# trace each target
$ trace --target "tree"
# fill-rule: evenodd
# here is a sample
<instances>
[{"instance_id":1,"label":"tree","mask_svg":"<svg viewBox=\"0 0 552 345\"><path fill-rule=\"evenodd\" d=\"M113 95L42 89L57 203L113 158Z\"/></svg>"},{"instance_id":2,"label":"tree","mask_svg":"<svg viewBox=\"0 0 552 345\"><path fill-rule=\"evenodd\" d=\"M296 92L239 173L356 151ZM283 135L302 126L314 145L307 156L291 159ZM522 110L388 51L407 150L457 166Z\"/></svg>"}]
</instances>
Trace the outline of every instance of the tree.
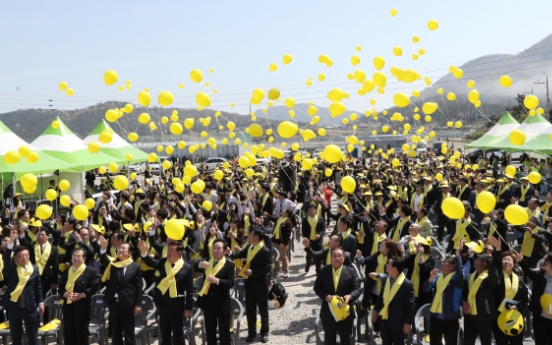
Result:
<instances>
[{"instance_id":1,"label":"tree","mask_svg":"<svg viewBox=\"0 0 552 345\"><path fill-rule=\"evenodd\" d=\"M529 109L524 106L524 103L525 95L521 94L516 95L516 100L517 104L513 106L509 107L506 107L506 111L507 111L520 123L524 121L527 118Z\"/></svg>"}]
</instances>

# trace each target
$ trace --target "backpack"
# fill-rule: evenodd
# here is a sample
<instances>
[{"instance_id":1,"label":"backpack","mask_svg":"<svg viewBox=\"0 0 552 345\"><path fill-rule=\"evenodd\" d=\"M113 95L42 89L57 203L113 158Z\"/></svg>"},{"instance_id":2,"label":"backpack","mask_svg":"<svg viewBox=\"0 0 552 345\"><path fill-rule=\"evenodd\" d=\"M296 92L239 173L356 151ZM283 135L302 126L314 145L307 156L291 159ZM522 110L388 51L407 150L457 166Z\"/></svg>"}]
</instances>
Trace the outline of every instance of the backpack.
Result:
<instances>
[{"instance_id":1,"label":"backpack","mask_svg":"<svg viewBox=\"0 0 552 345\"><path fill-rule=\"evenodd\" d=\"M286 293L285 287L279 282L275 281L274 280L270 286L269 285L268 299L271 300L275 300L279 303L279 307L283 307L288 297L288 293Z\"/></svg>"}]
</instances>

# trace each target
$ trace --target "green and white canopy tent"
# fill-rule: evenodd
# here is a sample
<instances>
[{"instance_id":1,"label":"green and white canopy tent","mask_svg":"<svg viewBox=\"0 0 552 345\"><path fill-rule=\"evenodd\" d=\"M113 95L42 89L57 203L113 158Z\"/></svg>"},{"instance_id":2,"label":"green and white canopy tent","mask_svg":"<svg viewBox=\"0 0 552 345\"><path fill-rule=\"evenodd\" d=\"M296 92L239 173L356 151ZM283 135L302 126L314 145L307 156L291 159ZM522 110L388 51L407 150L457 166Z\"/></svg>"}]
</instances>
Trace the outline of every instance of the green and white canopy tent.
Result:
<instances>
[{"instance_id":1,"label":"green and white canopy tent","mask_svg":"<svg viewBox=\"0 0 552 345\"><path fill-rule=\"evenodd\" d=\"M138 149L127 142L116 133L113 130L112 134L112 140L107 144L100 143L100 152L104 153L115 158L118 161L124 161L128 164L132 164L147 161L148 154ZM99 142L99 135L106 129L112 129L106 121L102 120L92 132L83 140L86 145L94 141ZM132 155L132 160L127 161L126 157L128 153Z\"/></svg>"},{"instance_id":2,"label":"green and white canopy tent","mask_svg":"<svg viewBox=\"0 0 552 345\"><path fill-rule=\"evenodd\" d=\"M526 139L526 142L522 146L525 151L534 152L548 155L552 155L552 137L551 139L552 131L552 125L549 125L540 133L531 139Z\"/></svg>"},{"instance_id":3,"label":"green and white canopy tent","mask_svg":"<svg viewBox=\"0 0 552 345\"><path fill-rule=\"evenodd\" d=\"M45 153L65 162L69 163L69 168L59 169L63 171L83 172L103 166L105 166L114 161L122 164L125 163L101 152L96 153L92 153L88 151L87 145L80 139L58 118L56 119L60 125L57 129L50 126L37 138L31 143L33 146L38 147Z\"/></svg>"},{"instance_id":4,"label":"green and white canopy tent","mask_svg":"<svg viewBox=\"0 0 552 345\"><path fill-rule=\"evenodd\" d=\"M465 148L480 148L484 150L487 149L496 148L500 147L495 144L504 139L508 140L509 133L513 130L519 127L519 123L513 118L509 112L505 112L501 119L485 134L481 137L473 142L469 144L465 145Z\"/></svg>"},{"instance_id":5,"label":"green and white canopy tent","mask_svg":"<svg viewBox=\"0 0 552 345\"><path fill-rule=\"evenodd\" d=\"M527 145L528 141L529 141L536 137L545 131L550 127L550 123L542 116L539 113L534 116L528 116L523 123L519 125L516 129L524 132L526 137L525 144L521 145L515 145L511 143L508 136L509 132L505 137L498 141L492 143L492 147L500 149L509 152L513 152L530 151L535 152L535 150L531 150ZM469 145L473 147L473 143Z\"/></svg>"},{"instance_id":6,"label":"green and white canopy tent","mask_svg":"<svg viewBox=\"0 0 552 345\"><path fill-rule=\"evenodd\" d=\"M52 173L57 170L61 170L68 169L72 165L68 163L55 158L37 149L37 147L26 142L10 130L4 123L0 121L0 172L3 181L10 181L9 183L19 180L24 173L31 173L38 175ZM3 156L9 151L18 151L21 146L26 145L33 151L37 152L40 158L34 163L29 163L26 158L21 158L16 164L8 164L3 160Z\"/></svg>"}]
</instances>

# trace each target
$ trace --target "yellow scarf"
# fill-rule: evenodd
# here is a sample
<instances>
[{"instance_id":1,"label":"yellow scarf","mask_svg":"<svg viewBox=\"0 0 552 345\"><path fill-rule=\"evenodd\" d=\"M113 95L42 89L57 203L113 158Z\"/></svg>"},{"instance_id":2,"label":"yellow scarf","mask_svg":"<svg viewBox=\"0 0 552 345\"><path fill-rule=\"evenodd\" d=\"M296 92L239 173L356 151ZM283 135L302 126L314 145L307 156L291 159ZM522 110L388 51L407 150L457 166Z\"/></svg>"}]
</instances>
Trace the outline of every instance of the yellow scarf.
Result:
<instances>
[{"instance_id":1,"label":"yellow scarf","mask_svg":"<svg viewBox=\"0 0 552 345\"><path fill-rule=\"evenodd\" d=\"M517 293L519 285L519 278L516 274L512 272L512 279L510 279L506 271L503 271L504 280L505 292L505 299L508 299L513 300L514 298ZM504 299L500 304L498 310L501 312L505 310L504 306L503 308L504 303Z\"/></svg>"},{"instance_id":2,"label":"yellow scarf","mask_svg":"<svg viewBox=\"0 0 552 345\"><path fill-rule=\"evenodd\" d=\"M42 275L44 269L48 260L51 250L51 245L49 242L45 242L45 247L43 252L41 254L41 245L37 243L34 247L35 259L35 261L39 271L39 275Z\"/></svg>"},{"instance_id":3,"label":"yellow scarf","mask_svg":"<svg viewBox=\"0 0 552 345\"><path fill-rule=\"evenodd\" d=\"M420 283L420 271L419 258L420 254L419 252L416 256L414 264L414 268L413 273L411 277L411 282L413 283L414 289L414 297L418 297L419 293ZM429 256L429 254L422 254L425 262Z\"/></svg>"},{"instance_id":4,"label":"yellow scarf","mask_svg":"<svg viewBox=\"0 0 552 345\"><path fill-rule=\"evenodd\" d=\"M367 202L369 201L366 202L366 206L365 208L370 211L371 210L375 209L374 208L374 202L372 199L371 201Z\"/></svg>"},{"instance_id":5,"label":"yellow scarf","mask_svg":"<svg viewBox=\"0 0 552 345\"><path fill-rule=\"evenodd\" d=\"M342 270L342 266L341 266L337 269L336 269L332 267L332 272L334 288L334 291L337 292L338 285L340 277Z\"/></svg>"},{"instance_id":6,"label":"yellow scarf","mask_svg":"<svg viewBox=\"0 0 552 345\"><path fill-rule=\"evenodd\" d=\"M142 200L135 202L135 218L138 219L138 215L140 208L140 206L143 202L143 200Z\"/></svg>"},{"instance_id":7,"label":"yellow scarf","mask_svg":"<svg viewBox=\"0 0 552 345\"><path fill-rule=\"evenodd\" d=\"M496 222L492 222L490 226L489 232L487 236L490 237L494 236L493 235L497 229L497 227Z\"/></svg>"},{"instance_id":8,"label":"yellow scarf","mask_svg":"<svg viewBox=\"0 0 552 345\"><path fill-rule=\"evenodd\" d=\"M383 296L383 300L384 304L379 314L380 314L383 320L387 320L389 315L388 316L388 311L389 305L398 291L405 279L404 273L401 273L396 279L392 287L390 287L391 284L390 280L392 279L388 276L385 286Z\"/></svg>"},{"instance_id":9,"label":"yellow scarf","mask_svg":"<svg viewBox=\"0 0 552 345\"><path fill-rule=\"evenodd\" d=\"M274 229L273 234L274 239L280 239L281 231L281 226L287 219L288 221L288 217L280 217L277 221Z\"/></svg>"},{"instance_id":10,"label":"yellow scarf","mask_svg":"<svg viewBox=\"0 0 552 345\"><path fill-rule=\"evenodd\" d=\"M525 201L525 197L527 192L529 191L530 187L529 183L526 187L523 183L520 187L521 189L521 196L519 200L523 202Z\"/></svg>"},{"instance_id":11,"label":"yellow scarf","mask_svg":"<svg viewBox=\"0 0 552 345\"><path fill-rule=\"evenodd\" d=\"M496 201L499 202L501 198L500 197L508 188L507 184L506 186L502 187L498 192L496 197Z\"/></svg>"},{"instance_id":12,"label":"yellow scarf","mask_svg":"<svg viewBox=\"0 0 552 345\"><path fill-rule=\"evenodd\" d=\"M408 199L408 193L407 195L408 189L408 187L406 187L398 186L398 194L404 201L404 199Z\"/></svg>"},{"instance_id":13,"label":"yellow scarf","mask_svg":"<svg viewBox=\"0 0 552 345\"><path fill-rule=\"evenodd\" d=\"M331 263L331 249L328 249L328 251L326 259L326 265L330 265Z\"/></svg>"},{"instance_id":14,"label":"yellow scarf","mask_svg":"<svg viewBox=\"0 0 552 345\"><path fill-rule=\"evenodd\" d=\"M384 273L385 271L385 265L387 264L388 260L387 256L383 255L384 254L379 254L377 258L377 266L375 272L376 273ZM378 278L373 278L377 283L378 288L377 290L377 294L379 295L381 291L381 280Z\"/></svg>"},{"instance_id":15,"label":"yellow scarf","mask_svg":"<svg viewBox=\"0 0 552 345\"><path fill-rule=\"evenodd\" d=\"M529 232L524 232L524 236L521 250L520 252L526 257L531 257L534 247L535 243L535 239L531 235L534 234L538 233L538 227L536 227L532 230L532 234L528 233Z\"/></svg>"},{"instance_id":16,"label":"yellow scarf","mask_svg":"<svg viewBox=\"0 0 552 345\"><path fill-rule=\"evenodd\" d=\"M476 277L476 271L471 275L469 281L469 286L468 303L471 311L471 315L477 315L477 310L476 295L482 283L488 276L488 270L486 270Z\"/></svg>"},{"instance_id":17,"label":"yellow scarf","mask_svg":"<svg viewBox=\"0 0 552 345\"><path fill-rule=\"evenodd\" d=\"M374 232L374 239L372 249L370 255L373 255L377 253L379 244L381 242L387 238L385 232L379 236L377 232Z\"/></svg>"},{"instance_id":18,"label":"yellow scarf","mask_svg":"<svg viewBox=\"0 0 552 345\"><path fill-rule=\"evenodd\" d=\"M86 266L83 262L75 271L73 266L69 268L68 273L68 279L65 288L67 292L73 292L74 287L77 280L84 272L86 267ZM72 302L71 300L67 300L67 304L71 304Z\"/></svg>"},{"instance_id":19,"label":"yellow scarf","mask_svg":"<svg viewBox=\"0 0 552 345\"><path fill-rule=\"evenodd\" d=\"M263 197L262 203L262 207L263 209L267 201L269 196L268 191Z\"/></svg>"},{"instance_id":20,"label":"yellow scarf","mask_svg":"<svg viewBox=\"0 0 552 345\"><path fill-rule=\"evenodd\" d=\"M443 305L442 306L443 298L443 294L450 281L454 277L455 271L445 276L441 273L438 278L436 284L436 289L432 304L431 305L430 312L436 314L441 314Z\"/></svg>"},{"instance_id":21,"label":"yellow scarf","mask_svg":"<svg viewBox=\"0 0 552 345\"><path fill-rule=\"evenodd\" d=\"M319 203L317 206L317 216L320 217L322 216L322 207Z\"/></svg>"},{"instance_id":22,"label":"yellow scarf","mask_svg":"<svg viewBox=\"0 0 552 345\"><path fill-rule=\"evenodd\" d=\"M166 277L162 279L157 287L163 295L166 293L167 289L169 290L170 298L175 298L178 296L175 276L178 272L184 265L184 262L181 257L178 261L176 261L173 268L171 264L167 259L165 262L164 266L166 274Z\"/></svg>"},{"instance_id":23,"label":"yellow scarf","mask_svg":"<svg viewBox=\"0 0 552 345\"><path fill-rule=\"evenodd\" d=\"M545 204L540 207L541 212L545 214L549 214L548 213L549 208L552 206L552 203L548 202L545 203Z\"/></svg>"},{"instance_id":24,"label":"yellow scarf","mask_svg":"<svg viewBox=\"0 0 552 345\"><path fill-rule=\"evenodd\" d=\"M424 184L424 193L423 191L424 197L427 197L428 192L432 190L433 186L432 184L426 185L428 184Z\"/></svg>"},{"instance_id":25,"label":"yellow scarf","mask_svg":"<svg viewBox=\"0 0 552 345\"><path fill-rule=\"evenodd\" d=\"M248 280L248 276L245 275L245 271L249 269L251 261L253 260L256 255L264 246L264 242L260 241L252 250L252 245L250 245L248 251L247 256L246 263L238 275Z\"/></svg>"},{"instance_id":26,"label":"yellow scarf","mask_svg":"<svg viewBox=\"0 0 552 345\"><path fill-rule=\"evenodd\" d=\"M530 220L531 217L539 217L540 215L540 208L536 207L534 211L533 211L528 207L527 206L526 211Z\"/></svg>"},{"instance_id":27,"label":"yellow scarf","mask_svg":"<svg viewBox=\"0 0 552 345\"><path fill-rule=\"evenodd\" d=\"M415 223L420 225L420 229L428 220L428 216L426 216L421 219L417 219Z\"/></svg>"},{"instance_id":28,"label":"yellow scarf","mask_svg":"<svg viewBox=\"0 0 552 345\"><path fill-rule=\"evenodd\" d=\"M106 268L103 275L101 279L103 283L104 282L108 279L109 279L110 275L111 267L114 266L118 268L123 268L129 265L133 262L132 257L130 257L127 259L123 261L115 261L108 256L107 258L108 258L110 262Z\"/></svg>"},{"instance_id":29,"label":"yellow scarf","mask_svg":"<svg viewBox=\"0 0 552 345\"><path fill-rule=\"evenodd\" d=\"M21 266L17 264L18 283L15 289L10 295L10 301L17 302L26 285L34 271L33 265L29 261L26 267Z\"/></svg>"},{"instance_id":30,"label":"yellow scarf","mask_svg":"<svg viewBox=\"0 0 552 345\"><path fill-rule=\"evenodd\" d=\"M347 228L349 229L345 232L340 233L340 234L344 240L351 234L352 230L351 228Z\"/></svg>"},{"instance_id":31,"label":"yellow scarf","mask_svg":"<svg viewBox=\"0 0 552 345\"><path fill-rule=\"evenodd\" d=\"M418 202L418 210L423 207L424 199L424 194L422 193ZM413 210L415 209L414 204L415 199L416 195L415 192L412 196L411 201L411 209Z\"/></svg>"},{"instance_id":32,"label":"yellow scarf","mask_svg":"<svg viewBox=\"0 0 552 345\"><path fill-rule=\"evenodd\" d=\"M3 256L1 254L0 257L0 281L4 281L4 276L2 272L3 272L4 266Z\"/></svg>"},{"instance_id":33,"label":"yellow scarf","mask_svg":"<svg viewBox=\"0 0 552 345\"><path fill-rule=\"evenodd\" d=\"M454 242L454 249L457 249L461 240L463 239L469 242L470 238L466 230L467 226L471 223L471 218L469 218L465 220L463 219L458 219L456 223L456 230L454 235L452 239Z\"/></svg>"},{"instance_id":34,"label":"yellow scarf","mask_svg":"<svg viewBox=\"0 0 552 345\"><path fill-rule=\"evenodd\" d=\"M117 254L117 250L112 246L110 249L111 258L115 259L117 255L116 252Z\"/></svg>"},{"instance_id":35,"label":"yellow scarf","mask_svg":"<svg viewBox=\"0 0 552 345\"><path fill-rule=\"evenodd\" d=\"M167 257L168 249L168 245L165 245L162 250L161 258L162 256L162 258L166 258Z\"/></svg>"},{"instance_id":36,"label":"yellow scarf","mask_svg":"<svg viewBox=\"0 0 552 345\"><path fill-rule=\"evenodd\" d=\"M247 236L249 235L250 221L250 216L248 215L244 215L244 235Z\"/></svg>"},{"instance_id":37,"label":"yellow scarf","mask_svg":"<svg viewBox=\"0 0 552 345\"><path fill-rule=\"evenodd\" d=\"M207 281L207 277L212 277L216 276L223 267L226 262L226 258L223 256L215 266L215 259L213 258L212 257L209 261L209 266L205 271L205 279L203 282L203 286L199 292L199 296L201 296L205 295L209 292L209 288L212 284Z\"/></svg>"},{"instance_id":38,"label":"yellow scarf","mask_svg":"<svg viewBox=\"0 0 552 345\"><path fill-rule=\"evenodd\" d=\"M466 186L460 188L458 196L459 199L461 196L468 187L468 185L464 185Z\"/></svg>"},{"instance_id":39,"label":"yellow scarf","mask_svg":"<svg viewBox=\"0 0 552 345\"><path fill-rule=\"evenodd\" d=\"M239 246L237 240L236 242L236 238L232 236L231 239L231 250L234 251L234 247ZM230 227L229 231L235 235L237 236L239 230L238 228L232 229Z\"/></svg>"},{"instance_id":40,"label":"yellow scarf","mask_svg":"<svg viewBox=\"0 0 552 345\"><path fill-rule=\"evenodd\" d=\"M308 216L307 219L311 229L309 239L311 240L315 240L316 238L316 226L318 222L318 216L315 216L312 220L310 216Z\"/></svg>"},{"instance_id":41,"label":"yellow scarf","mask_svg":"<svg viewBox=\"0 0 552 345\"><path fill-rule=\"evenodd\" d=\"M364 222L361 221L360 230L357 234L357 240L358 244L364 244L364 239L365 235L360 234L364 232L364 227L363 229Z\"/></svg>"},{"instance_id":42,"label":"yellow scarf","mask_svg":"<svg viewBox=\"0 0 552 345\"><path fill-rule=\"evenodd\" d=\"M216 236L214 237L210 237L208 240L208 244L209 256L211 257L213 256L212 249L212 248L214 241L217 237Z\"/></svg>"},{"instance_id":43,"label":"yellow scarf","mask_svg":"<svg viewBox=\"0 0 552 345\"><path fill-rule=\"evenodd\" d=\"M409 218L410 217L406 217L404 218L399 220L395 229L392 240L397 244L400 239L400 234L404 225L408 222Z\"/></svg>"}]
</instances>

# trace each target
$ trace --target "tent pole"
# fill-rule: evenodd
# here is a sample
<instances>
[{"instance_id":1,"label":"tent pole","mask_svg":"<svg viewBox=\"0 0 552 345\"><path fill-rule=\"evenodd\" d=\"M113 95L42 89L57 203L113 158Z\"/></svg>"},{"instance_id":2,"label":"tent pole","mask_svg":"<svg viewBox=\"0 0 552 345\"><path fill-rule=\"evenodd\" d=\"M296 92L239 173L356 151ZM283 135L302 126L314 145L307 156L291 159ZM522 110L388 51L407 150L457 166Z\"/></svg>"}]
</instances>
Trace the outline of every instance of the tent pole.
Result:
<instances>
[{"instance_id":1,"label":"tent pole","mask_svg":"<svg viewBox=\"0 0 552 345\"><path fill-rule=\"evenodd\" d=\"M12 184L13 194L15 197L16 191L16 181L15 172L12 172Z\"/></svg>"}]
</instances>

